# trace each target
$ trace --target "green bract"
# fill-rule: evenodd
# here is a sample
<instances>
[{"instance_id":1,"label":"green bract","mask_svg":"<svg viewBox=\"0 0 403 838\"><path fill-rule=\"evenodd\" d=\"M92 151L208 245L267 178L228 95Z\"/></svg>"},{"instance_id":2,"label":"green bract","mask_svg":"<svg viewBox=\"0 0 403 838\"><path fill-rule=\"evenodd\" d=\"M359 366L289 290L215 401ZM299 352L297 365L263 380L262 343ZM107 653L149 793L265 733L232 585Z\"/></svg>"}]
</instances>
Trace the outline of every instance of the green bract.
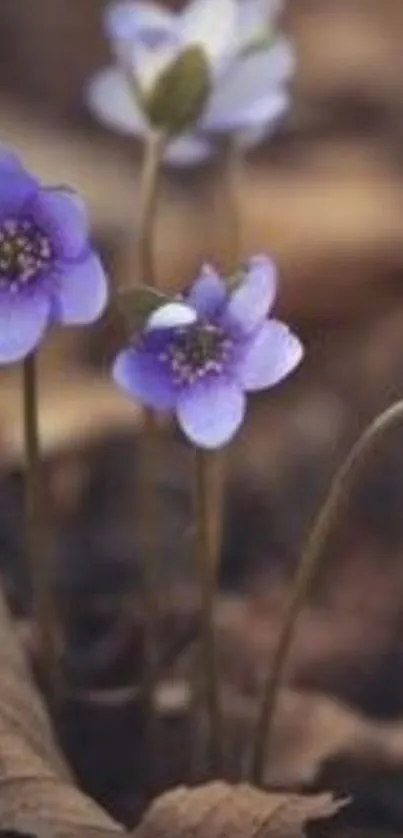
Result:
<instances>
[{"instance_id":1,"label":"green bract","mask_svg":"<svg viewBox=\"0 0 403 838\"><path fill-rule=\"evenodd\" d=\"M145 284L138 284L136 287L120 292L117 297L117 306L119 311L126 321L129 331L133 333L141 331L151 314L162 305L169 302L170 298L163 293Z\"/></svg>"},{"instance_id":2,"label":"green bract","mask_svg":"<svg viewBox=\"0 0 403 838\"><path fill-rule=\"evenodd\" d=\"M170 136L178 135L194 124L201 114L210 93L210 78L208 61L202 49L198 47L189 47L162 73L151 92L143 102L143 106L152 126Z\"/></svg>"}]
</instances>

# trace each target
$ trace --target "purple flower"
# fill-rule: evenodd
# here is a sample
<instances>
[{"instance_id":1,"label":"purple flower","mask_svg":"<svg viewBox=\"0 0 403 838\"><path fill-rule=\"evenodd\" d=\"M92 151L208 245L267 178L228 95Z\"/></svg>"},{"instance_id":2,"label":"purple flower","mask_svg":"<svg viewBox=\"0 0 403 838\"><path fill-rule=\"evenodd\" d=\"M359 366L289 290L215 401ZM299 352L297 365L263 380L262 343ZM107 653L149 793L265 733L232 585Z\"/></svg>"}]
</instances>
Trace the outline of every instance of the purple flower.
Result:
<instances>
[{"instance_id":1,"label":"purple flower","mask_svg":"<svg viewBox=\"0 0 403 838\"><path fill-rule=\"evenodd\" d=\"M107 283L101 262L88 243L88 221L83 204L76 194L61 188L52 189L41 186L35 178L25 170L14 154L0 148L0 365L23 359L39 344L50 324L54 322L65 324L83 324L96 320L104 310L107 300Z\"/></svg>"},{"instance_id":2,"label":"purple flower","mask_svg":"<svg viewBox=\"0 0 403 838\"><path fill-rule=\"evenodd\" d=\"M297 366L303 355L302 344L283 322L267 317L275 297L276 281L274 264L267 258L259 255L248 262L242 282L232 294L226 285L211 266L205 266L184 300L190 316L168 317L171 304L162 307L160 316L153 315L154 323L149 321L138 339L116 358L113 370L114 381L134 398L155 410L175 412L183 432L196 446L213 449L222 446L232 438L242 423L246 407L246 393L266 389L278 383Z\"/></svg>"},{"instance_id":3,"label":"purple flower","mask_svg":"<svg viewBox=\"0 0 403 838\"><path fill-rule=\"evenodd\" d=\"M170 12L155 3L146 3L141 0L119 0L108 5L105 26L118 62L100 71L90 82L87 93L89 107L102 122L120 132L147 138L152 130L143 103L163 73L187 48L197 46L202 50L209 65L210 92L195 125L189 127L189 133L171 138L165 149L165 161L174 166L194 165L208 158L219 145L216 141L227 134L235 135L240 147L247 148L256 144L268 135L287 108L290 99L287 86L294 67L294 52L287 39L273 31L280 4L277 0L192 0L181 13Z\"/></svg>"}]
</instances>

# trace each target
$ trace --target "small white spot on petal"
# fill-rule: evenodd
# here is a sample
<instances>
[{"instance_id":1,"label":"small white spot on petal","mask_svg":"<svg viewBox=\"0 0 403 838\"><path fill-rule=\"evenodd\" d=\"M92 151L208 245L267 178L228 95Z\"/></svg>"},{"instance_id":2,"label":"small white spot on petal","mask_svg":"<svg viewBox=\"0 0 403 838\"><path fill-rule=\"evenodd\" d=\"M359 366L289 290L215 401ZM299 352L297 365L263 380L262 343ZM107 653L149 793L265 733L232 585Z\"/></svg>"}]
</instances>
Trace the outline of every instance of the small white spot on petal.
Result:
<instances>
[{"instance_id":1,"label":"small white spot on petal","mask_svg":"<svg viewBox=\"0 0 403 838\"><path fill-rule=\"evenodd\" d=\"M148 320L146 326L146 331L157 329L167 329L190 325L197 321L197 314L195 310L184 304L176 302L170 302L155 310Z\"/></svg>"}]
</instances>

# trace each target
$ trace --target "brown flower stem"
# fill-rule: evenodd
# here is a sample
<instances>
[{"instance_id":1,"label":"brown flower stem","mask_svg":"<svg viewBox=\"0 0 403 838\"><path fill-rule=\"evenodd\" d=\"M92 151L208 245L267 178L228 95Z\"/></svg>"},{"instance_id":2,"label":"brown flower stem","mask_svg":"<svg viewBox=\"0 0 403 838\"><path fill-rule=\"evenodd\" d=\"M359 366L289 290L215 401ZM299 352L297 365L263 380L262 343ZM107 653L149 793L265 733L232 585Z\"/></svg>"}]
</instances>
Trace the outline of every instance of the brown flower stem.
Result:
<instances>
[{"instance_id":1,"label":"brown flower stem","mask_svg":"<svg viewBox=\"0 0 403 838\"><path fill-rule=\"evenodd\" d=\"M270 752L271 740L276 709L300 615L319 566L323 553L340 515L347 503L359 472L367 461L368 455L373 453L378 442L383 439L386 432L403 421L403 401L399 401L378 416L367 428L355 444L347 458L335 476L328 495L322 507L302 555L286 611L285 616L272 663L264 688L255 738L251 776L251 781L262 786Z\"/></svg>"},{"instance_id":2,"label":"brown flower stem","mask_svg":"<svg viewBox=\"0 0 403 838\"><path fill-rule=\"evenodd\" d=\"M156 288L157 282L154 251L155 237L155 225L158 195L159 173L164 144L163 136L155 134L148 138L145 145L140 194L140 205L138 235L137 244L140 281Z\"/></svg>"},{"instance_id":3,"label":"brown flower stem","mask_svg":"<svg viewBox=\"0 0 403 838\"><path fill-rule=\"evenodd\" d=\"M208 755L209 771L213 777L221 773L223 765L223 735L222 714L219 690L219 677L214 627L214 604L221 551L224 514L224 500L225 464L223 454L196 450L196 492L197 558L202 604L202 646L203 652L206 704L209 723ZM242 224L240 170L240 158L236 144L230 138L223 149L223 180L224 214L228 219L228 236L229 270L236 270L240 261Z\"/></svg>"},{"instance_id":4,"label":"brown flower stem","mask_svg":"<svg viewBox=\"0 0 403 838\"><path fill-rule=\"evenodd\" d=\"M23 415L26 465L25 474L26 536L26 547L31 577L34 622L38 635L38 651L44 675L50 687L54 692L58 679L58 621L54 598L49 577L49 541L46 529L45 509L41 471L38 420L37 364L36 355L32 353L23 361Z\"/></svg>"},{"instance_id":5,"label":"brown flower stem","mask_svg":"<svg viewBox=\"0 0 403 838\"><path fill-rule=\"evenodd\" d=\"M154 789L157 765L158 733L154 708L158 654L158 627L159 617L158 594L158 567L155 536L158 525L158 502L156 486L156 476L158 467L159 432L154 413L147 409L144 413L144 420L139 447L138 496L139 541L142 567L144 630L144 685L145 731L147 762L147 780L148 790L151 794ZM163 140L158 134L148 138L145 148L142 175L138 237L138 273L140 282L156 287L157 283L154 249L159 173L163 149Z\"/></svg>"},{"instance_id":6,"label":"brown flower stem","mask_svg":"<svg viewBox=\"0 0 403 838\"><path fill-rule=\"evenodd\" d=\"M200 580L203 665L205 684L205 694L209 724L208 754L209 770L213 776L219 775L222 769L223 754L222 747L222 717L219 690L218 666L214 627L214 599L216 591L219 553L220 508L221 504L216 502L221 495L221 473L219 455L196 449L196 474L195 478L196 492L195 504L196 512L197 540L196 544L198 572Z\"/></svg>"}]
</instances>

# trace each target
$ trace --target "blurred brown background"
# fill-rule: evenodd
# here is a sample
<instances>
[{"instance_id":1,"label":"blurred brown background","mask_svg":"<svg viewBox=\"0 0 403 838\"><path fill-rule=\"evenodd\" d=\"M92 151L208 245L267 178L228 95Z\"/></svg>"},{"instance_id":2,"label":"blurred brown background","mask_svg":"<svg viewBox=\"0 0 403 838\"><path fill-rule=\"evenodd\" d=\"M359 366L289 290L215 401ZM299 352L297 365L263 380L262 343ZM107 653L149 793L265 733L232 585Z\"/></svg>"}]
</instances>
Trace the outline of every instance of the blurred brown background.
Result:
<instances>
[{"instance_id":1,"label":"blurred brown background","mask_svg":"<svg viewBox=\"0 0 403 838\"><path fill-rule=\"evenodd\" d=\"M403 394L403 0L289 0L283 22L294 41L299 58L290 111L271 139L249 156L244 171L244 250L266 250L276 255L282 277L277 311L298 329L306 342L307 358L298 373L276 391L252 400L248 421L235 446L229 468L229 502L223 556L223 585L253 596L252 610L222 612L223 630L245 644L245 663L271 648L279 598L333 472L368 420ZM100 25L101 0L0 0L0 139L21 152L26 163L48 182L67 183L79 189L89 201L96 236L116 285L128 282L137 210L140 150L137 144L99 128L87 112L82 94L88 76L110 58ZM374 717L401 718L403 711L403 661L401 643L403 608L403 432L394 434L361 482L329 551L302 634L291 678L299 684L340 697ZM73 330L53 335L42 357L42 429L57 522L62 538L61 556L83 562L73 584L68 573L61 573L62 584L78 589L85 575L98 574L98 562L130 563L134 540L131 499L134 491L131 472L136 412L108 381L108 364L118 340L114 324L107 320L90 331ZM164 173L158 232L160 282L181 287L207 257L226 264L228 230L222 207L222 180L217 163L196 171ZM18 552L14 537L19 504L13 493L20 453L20 395L17 371L3 372L0 394L0 444L7 464L0 506L3 548L10 566ZM175 527L188 519L189 455L177 440L164 477L170 500L162 527L162 560L175 545ZM257 600L261 601L262 638L253 623ZM178 576L182 567L176 551L166 573ZM393 765L403 763L400 750Z\"/></svg>"}]
</instances>

